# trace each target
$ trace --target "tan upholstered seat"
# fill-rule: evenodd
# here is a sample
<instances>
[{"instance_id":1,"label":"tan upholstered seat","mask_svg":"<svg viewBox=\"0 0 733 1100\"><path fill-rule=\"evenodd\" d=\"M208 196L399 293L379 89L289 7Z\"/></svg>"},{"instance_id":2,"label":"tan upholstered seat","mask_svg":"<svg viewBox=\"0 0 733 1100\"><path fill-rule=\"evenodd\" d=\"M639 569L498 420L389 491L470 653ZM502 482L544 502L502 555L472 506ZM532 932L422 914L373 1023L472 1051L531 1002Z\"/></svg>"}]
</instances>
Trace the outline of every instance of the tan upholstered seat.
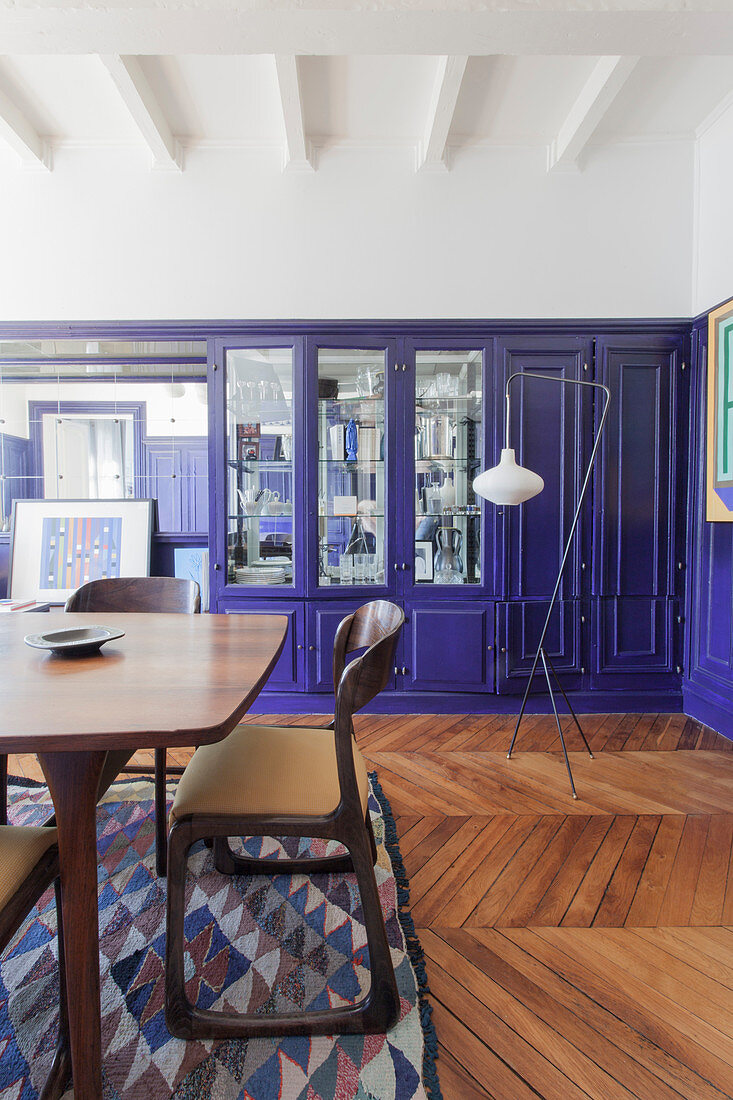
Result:
<instances>
[{"instance_id":1,"label":"tan upholstered seat","mask_svg":"<svg viewBox=\"0 0 733 1100\"><path fill-rule=\"evenodd\" d=\"M390 682L404 611L388 601L376 600L355 610L339 623L334 642L335 711L332 729L239 725L224 741L199 748L183 774L172 807L168 846L170 869L167 897L166 975L165 1016L170 1033L184 1039L386 1033L399 1018L400 1001L375 873L378 852L368 805L368 776L365 762L355 743L354 714L366 707ZM295 1005L282 1011L236 1013L200 1007L189 999L186 987L192 983L191 954L186 948L187 861L192 847L203 839L210 843L215 869L225 875L281 875L354 874L359 893L372 982L361 1000L310 1010ZM341 852L306 851L276 859L271 853L257 856L233 851L229 839L249 835L317 839L342 845ZM347 657L361 649L361 655L347 661Z\"/></svg>"},{"instance_id":2,"label":"tan upholstered seat","mask_svg":"<svg viewBox=\"0 0 733 1100\"><path fill-rule=\"evenodd\" d=\"M10 899L21 887L43 855L57 841L57 833L55 828L0 826L0 911L4 908Z\"/></svg>"},{"instance_id":3,"label":"tan upholstered seat","mask_svg":"<svg viewBox=\"0 0 733 1100\"><path fill-rule=\"evenodd\" d=\"M334 730L293 727L276 727L240 725L223 741L198 748L179 783L171 812L172 820L189 814L224 815L293 816L301 817L325 815L335 810L340 800ZM363 812L367 813L368 779L366 765L358 747L354 744L354 763Z\"/></svg>"}]
</instances>

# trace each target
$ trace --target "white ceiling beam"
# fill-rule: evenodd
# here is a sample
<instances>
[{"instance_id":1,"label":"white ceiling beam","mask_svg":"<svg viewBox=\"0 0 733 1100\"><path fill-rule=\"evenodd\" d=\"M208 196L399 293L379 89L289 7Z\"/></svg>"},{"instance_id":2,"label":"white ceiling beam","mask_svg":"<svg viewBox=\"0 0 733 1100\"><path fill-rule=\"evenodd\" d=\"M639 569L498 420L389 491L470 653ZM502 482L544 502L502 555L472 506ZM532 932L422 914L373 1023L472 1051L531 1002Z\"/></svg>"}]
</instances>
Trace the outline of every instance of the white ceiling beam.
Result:
<instances>
[{"instance_id":1,"label":"white ceiling beam","mask_svg":"<svg viewBox=\"0 0 733 1100\"><path fill-rule=\"evenodd\" d=\"M638 57L608 56L599 59L568 114L556 137L548 148L548 171L563 168L577 168L581 154L616 96L637 64Z\"/></svg>"},{"instance_id":2,"label":"white ceiling beam","mask_svg":"<svg viewBox=\"0 0 733 1100\"><path fill-rule=\"evenodd\" d=\"M100 54L100 59L113 81L124 104L149 148L153 159L153 168L182 171L182 149L172 132L163 111L148 82L136 57L117 54Z\"/></svg>"},{"instance_id":3,"label":"white ceiling beam","mask_svg":"<svg viewBox=\"0 0 733 1100\"><path fill-rule=\"evenodd\" d=\"M21 111L6 93L0 88L0 139L10 146L19 157L24 167L35 169L51 170L52 165L50 148Z\"/></svg>"},{"instance_id":4,"label":"white ceiling beam","mask_svg":"<svg viewBox=\"0 0 733 1100\"><path fill-rule=\"evenodd\" d=\"M423 138L417 150L416 170L448 170L446 145L468 59L466 55L460 56L442 56L438 58L436 76L428 112L427 122Z\"/></svg>"},{"instance_id":5,"label":"white ceiling beam","mask_svg":"<svg viewBox=\"0 0 733 1100\"><path fill-rule=\"evenodd\" d=\"M733 54L733 6L725 0L531 0L397 0L330 0L327 5L321 0L222 0L205 5L185 0L106 0L97 4L82 0L0 0L0 41L3 54L104 54L112 48L122 54L309 54L334 56L351 54L470 55L484 56L492 54L582 56L619 55L680 56Z\"/></svg>"},{"instance_id":6,"label":"white ceiling beam","mask_svg":"<svg viewBox=\"0 0 733 1100\"><path fill-rule=\"evenodd\" d=\"M295 55L276 54L275 61L278 85L285 131L285 144L283 154L283 171L313 171L315 167L313 150L306 138L301 90L297 62Z\"/></svg>"}]
</instances>

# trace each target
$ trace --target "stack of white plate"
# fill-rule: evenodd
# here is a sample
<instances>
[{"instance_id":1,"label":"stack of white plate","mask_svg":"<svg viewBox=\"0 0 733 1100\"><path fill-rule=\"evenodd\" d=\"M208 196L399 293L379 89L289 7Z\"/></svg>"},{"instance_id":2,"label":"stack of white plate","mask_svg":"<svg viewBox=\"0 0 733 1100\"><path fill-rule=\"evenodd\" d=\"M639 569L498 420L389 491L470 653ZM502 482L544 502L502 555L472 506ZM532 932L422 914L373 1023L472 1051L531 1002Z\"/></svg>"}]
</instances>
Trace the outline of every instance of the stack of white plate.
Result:
<instances>
[{"instance_id":1,"label":"stack of white plate","mask_svg":"<svg viewBox=\"0 0 733 1100\"><path fill-rule=\"evenodd\" d=\"M285 583L287 578L287 570L281 566L263 566L241 567L236 569L236 580L238 584L261 585L269 585Z\"/></svg>"}]
</instances>

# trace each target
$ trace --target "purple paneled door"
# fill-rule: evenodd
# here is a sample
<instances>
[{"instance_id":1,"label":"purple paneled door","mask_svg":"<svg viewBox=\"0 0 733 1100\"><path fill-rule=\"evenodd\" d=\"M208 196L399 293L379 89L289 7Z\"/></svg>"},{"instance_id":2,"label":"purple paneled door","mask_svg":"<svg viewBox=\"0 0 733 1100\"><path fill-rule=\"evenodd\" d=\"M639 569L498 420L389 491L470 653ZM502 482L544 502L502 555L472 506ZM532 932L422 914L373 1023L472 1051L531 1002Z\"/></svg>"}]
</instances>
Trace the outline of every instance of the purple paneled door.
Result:
<instances>
[{"instance_id":1,"label":"purple paneled door","mask_svg":"<svg viewBox=\"0 0 733 1100\"><path fill-rule=\"evenodd\" d=\"M400 689L413 689L429 691L458 691L477 692L492 691L494 686L494 604L481 602L481 606L434 604L427 606L409 608L405 629L405 665L400 667L398 682Z\"/></svg>"},{"instance_id":2,"label":"purple paneled door","mask_svg":"<svg viewBox=\"0 0 733 1100\"><path fill-rule=\"evenodd\" d=\"M628 689L669 685L681 662L679 609L685 573L684 542L688 432L681 429L686 420L689 371L683 370L683 340L664 336L600 338L597 345L597 378L611 389L612 401L594 484L594 526L592 578L595 612L592 686Z\"/></svg>"},{"instance_id":3,"label":"purple paneled door","mask_svg":"<svg viewBox=\"0 0 733 1100\"><path fill-rule=\"evenodd\" d=\"M669 686L670 674L681 672L675 665L675 642L679 609L678 601L666 598L632 597L605 597L594 603L593 620L594 655L590 683L591 688L627 690Z\"/></svg>"},{"instance_id":4,"label":"purple paneled door","mask_svg":"<svg viewBox=\"0 0 733 1100\"><path fill-rule=\"evenodd\" d=\"M518 462L541 475L545 483L543 492L522 506L500 508L503 524L504 596L509 599L550 600L575 509L581 476L587 464L593 419L593 401L582 387L557 385L543 380L519 379L513 383L511 414L511 440ZM592 340L582 337L554 337L545 335L507 338L497 341L498 384L503 387L514 372L534 372L577 380L588 380L592 363ZM584 594L584 564L589 553L590 503L575 539L564 571L560 599L578 598ZM497 401L497 440L502 440L505 415L504 401Z\"/></svg>"},{"instance_id":5,"label":"purple paneled door","mask_svg":"<svg viewBox=\"0 0 733 1100\"><path fill-rule=\"evenodd\" d=\"M235 603L224 601L224 607L220 604L219 611L228 614L270 614L288 617L288 632L282 653L265 686L264 691L302 691L304 687L303 667L304 663L304 609L301 602L291 603L280 601Z\"/></svg>"},{"instance_id":6,"label":"purple paneled door","mask_svg":"<svg viewBox=\"0 0 733 1100\"><path fill-rule=\"evenodd\" d=\"M497 693L502 694L520 694L524 693L549 603L545 601L527 601L497 604ZM578 690L582 687L585 670L583 663L584 642L588 635L587 615L584 602L579 600L564 600L556 604L544 646L566 690ZM548 691L541 667L536 673L532 689L534 694Z\"/></svg>"}]
</instances>

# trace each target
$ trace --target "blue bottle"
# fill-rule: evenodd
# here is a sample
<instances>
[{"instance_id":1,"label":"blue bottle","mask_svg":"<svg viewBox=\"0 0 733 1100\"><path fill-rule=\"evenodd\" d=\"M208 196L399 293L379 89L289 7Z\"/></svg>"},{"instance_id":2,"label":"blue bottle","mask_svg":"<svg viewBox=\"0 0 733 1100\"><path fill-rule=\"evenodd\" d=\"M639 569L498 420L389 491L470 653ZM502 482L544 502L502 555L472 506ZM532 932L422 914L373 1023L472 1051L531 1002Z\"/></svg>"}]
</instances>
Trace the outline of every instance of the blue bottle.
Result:
<instances>
[{"instance_id":1,"label":"blue bottle","mask_svg":"<svg viewBox=\"0 0 733 1100\"><path fill-rule=\"evenodd\" d=\"M356 424L352 417L348 422L345 434L345 439L346 457L347 461L355 461L357 458L358 444L358 434Z\"/></svg>"}]
</instances>

